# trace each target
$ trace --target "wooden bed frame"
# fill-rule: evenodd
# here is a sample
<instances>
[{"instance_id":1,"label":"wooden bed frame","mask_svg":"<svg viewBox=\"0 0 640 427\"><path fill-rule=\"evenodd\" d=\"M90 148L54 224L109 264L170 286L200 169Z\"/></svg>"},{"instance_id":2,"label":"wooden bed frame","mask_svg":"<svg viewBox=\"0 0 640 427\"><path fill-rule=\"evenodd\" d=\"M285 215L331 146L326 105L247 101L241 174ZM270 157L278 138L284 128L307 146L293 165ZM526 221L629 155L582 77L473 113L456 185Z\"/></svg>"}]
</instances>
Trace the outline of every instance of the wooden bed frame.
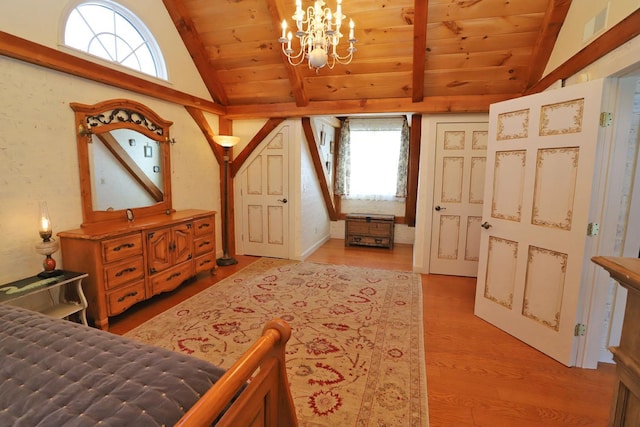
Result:
<instances>
[{"instance_id":1,"label":"wooden bed frame","mask_svg":"<svg viewBox=\"0 0 640 427\"><path fill-rule=\"evenodd\" d=\"M70 422L84 426L119 423L128 419L135 424L137 420L156 425L199 426L234 426L294 427L298 424L287 377L285 362L285 346L291 335L291 328L283 319L275 319L267 322L260 337L227 369L182 353L137 342L127 338L8 304L3 302L0 306L0 358L3 364L0 373L0 424L61 425Z\"/></svg>"},{"instance_id":2,"label":"wooden bed frame","mask_svg":"<svg viewBox=\"0 0 640 427\"><path fill-rule=\"evenodd\" d=\"M265 325L262 335L190 409L178 422L176 426L184 427L209 426L220 414L224 413L216 425L240 427L249 426L282 427L298 426L295 410L288 383L285 364L285 345L291 334L291 328L284 320L274 319ZM246 386L233 402L229 404L245 383Z\"/></svg>"}]
</instances>

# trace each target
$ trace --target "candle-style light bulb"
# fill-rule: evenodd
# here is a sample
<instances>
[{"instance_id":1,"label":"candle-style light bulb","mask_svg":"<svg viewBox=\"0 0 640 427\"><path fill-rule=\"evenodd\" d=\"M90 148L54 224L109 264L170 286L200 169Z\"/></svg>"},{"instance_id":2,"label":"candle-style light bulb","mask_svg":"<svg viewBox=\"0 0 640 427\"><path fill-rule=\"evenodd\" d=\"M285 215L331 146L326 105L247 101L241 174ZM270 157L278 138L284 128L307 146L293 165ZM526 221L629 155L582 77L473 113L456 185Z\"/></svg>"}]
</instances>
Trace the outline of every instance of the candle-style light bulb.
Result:
<instances>
[{"instance_id":1,"label":"candle-style light bulb","mask_svg":"<svg viewBox=\"0 0 640 427\"><path fill-rule=\"evenodd\" d=\"M286 36L287 23L286 20L283 20L281 25L282 29L282 38L284 39Z\"/></svg>"},{"instance_id":2,"label":"candle-style light bulb","mask_svg":"<svg viewBox=\"0 0 640 427\"><path fill-rule=\"evenodd\" d=\"M40 202L39 232L40 236L44 241L49 241L51 237L52 233L52 228L47 206L46 202L42 201L44 202Z\"/></svg>"}]
</instances>

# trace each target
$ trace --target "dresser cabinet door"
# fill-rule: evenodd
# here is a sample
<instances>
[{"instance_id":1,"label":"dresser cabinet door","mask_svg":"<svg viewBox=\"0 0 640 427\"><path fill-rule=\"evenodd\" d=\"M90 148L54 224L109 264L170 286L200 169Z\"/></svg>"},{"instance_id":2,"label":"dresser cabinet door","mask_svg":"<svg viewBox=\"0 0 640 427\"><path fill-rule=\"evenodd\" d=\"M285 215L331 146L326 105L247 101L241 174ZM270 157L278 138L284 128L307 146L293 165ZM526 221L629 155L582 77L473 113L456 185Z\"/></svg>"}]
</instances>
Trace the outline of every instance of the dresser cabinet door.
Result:
<instances>
[{"instance_id":1,"label":"dresser cabinet door","mask_svg":"<svg viewBox=\"0 0 640 427\"><path fill-rule=\"evenodd\" d=\"M172 243L171 234L171 228L167 228L146 232L147 247L147 262L149 274L154 274L165 270L173 265L171 254Z\"/></svg>"},{"instance_id":2,"label":"dresser cabinet door","mask_svg":"<svg viewBox=\"0 0 640 427\"><path fill-rule=\"evenodd\" d=\"M172 232L173 248L172 252L173 260L172 259L174 265L192 259L193 257L193 240L192 223L186 223L172 228Z\"/></svg>"},{"instance_id":3,"label":"dresser cabinet door","mask_svg":"<svg viewBox=\"0 0 640 427\"><path fill-rule=\"evenodd\" d=\"M191 223L185 223L176 226L150 231L146 233L147 239L147 261L149 274L155 274L163 271L175 265L193 259L193 235Z\"/></svg>"}]
</instances>

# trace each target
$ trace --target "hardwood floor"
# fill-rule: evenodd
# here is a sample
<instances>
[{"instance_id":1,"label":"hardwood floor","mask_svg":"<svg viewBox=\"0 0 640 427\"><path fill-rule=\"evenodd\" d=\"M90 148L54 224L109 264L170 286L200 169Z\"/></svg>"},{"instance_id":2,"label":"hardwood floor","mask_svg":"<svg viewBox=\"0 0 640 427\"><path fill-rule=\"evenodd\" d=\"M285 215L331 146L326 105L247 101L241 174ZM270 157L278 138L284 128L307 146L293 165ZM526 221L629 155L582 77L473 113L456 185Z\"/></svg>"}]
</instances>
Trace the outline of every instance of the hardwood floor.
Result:
<instances>
[{"instance_id":1,"label":"hardwood floor","mask_svg":"<svg viewBox=\"0 0 640 427\"><path fill-rule=\"evenodd\" d=\"M425 349L430 427L507 427L606 426L613 392L615 369L614 365L601 365L596 371L566 367L473 315L475 279L454 276L422 275ZM407 271L412 269L412 245L395 244L393 250L361 247L344 247L343 240L336 239L328 241L305 261L340 264ZM170 293L158 296L111 320L110 331L121 334L255 261L254 257L238 256L239 265L219 268L215 276L203 276Z\"/></svg>"}]
</instances>

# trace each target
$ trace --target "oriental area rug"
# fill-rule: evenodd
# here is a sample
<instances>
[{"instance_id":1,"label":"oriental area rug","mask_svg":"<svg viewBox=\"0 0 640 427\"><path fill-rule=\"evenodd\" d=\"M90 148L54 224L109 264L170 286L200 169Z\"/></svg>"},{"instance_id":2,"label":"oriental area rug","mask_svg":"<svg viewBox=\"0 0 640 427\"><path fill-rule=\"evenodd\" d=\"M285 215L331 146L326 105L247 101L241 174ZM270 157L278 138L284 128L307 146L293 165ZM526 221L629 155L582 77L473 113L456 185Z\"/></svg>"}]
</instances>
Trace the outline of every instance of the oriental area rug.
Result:
<instances>
[{"instance_id":1,"label":"oriental area rug","mask_svg":"<svg viewBox=\"0 0 640 427\"><path fill-rule=\"evenodd\" d=\"M428 418L425 361L423 344L421 278L416 273L262 258L242 270L142 324L125 335L136 340L198 357L227 369L259 337L266 322L277 317L284 319L292 328L292 335L287 344L286 358L288 378L300 426L313 427L328 426L353 427L376 426L428 426Z\"/></svg>"}]
</instances>

